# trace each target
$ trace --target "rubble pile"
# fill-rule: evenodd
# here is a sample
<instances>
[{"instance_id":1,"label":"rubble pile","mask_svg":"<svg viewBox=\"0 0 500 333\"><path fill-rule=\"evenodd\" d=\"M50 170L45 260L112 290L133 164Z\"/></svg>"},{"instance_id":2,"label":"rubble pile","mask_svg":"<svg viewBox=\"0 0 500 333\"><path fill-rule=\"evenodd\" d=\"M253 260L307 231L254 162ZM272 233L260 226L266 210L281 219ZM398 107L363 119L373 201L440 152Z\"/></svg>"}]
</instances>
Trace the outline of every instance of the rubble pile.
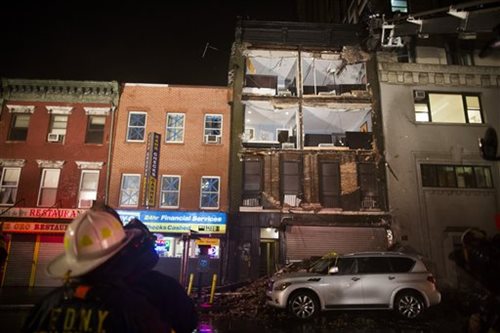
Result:
<instances>
[{"instance_id":1,"label":"rubble pile","mask_svg":"<svg viewBox=\"0 0 500 333\"><path fill-rule=\"evenodd\" d=\"M266 305L266 296L265 294L269 277L262 277L245 286L238 289L233 292L224 293L216 297L211 315L214 319L222 319L226 317L231 318L264 318L269 317L274 313L273 310Z\"/></svg>"},{"instance_id":2,"label":"rubble pile","mask_svg":"<svg viewBox=\"0 0 500 333\"><path fill-rule=\"evenodd\" d=\"M266 276L253 281L250 283L231 292L221 293L215 298L213 306L210 312L212 318L218 319L231 318L254 318L267 319L287 316L284 311L277 311L271 307L266 305L266 291L270 277ZM312 263L316 261L320 257L311 257L300 262L292 263L284 267L277 272L275 276L293 272L304 271L308 269Z\"/></svg>"}]
</instances>

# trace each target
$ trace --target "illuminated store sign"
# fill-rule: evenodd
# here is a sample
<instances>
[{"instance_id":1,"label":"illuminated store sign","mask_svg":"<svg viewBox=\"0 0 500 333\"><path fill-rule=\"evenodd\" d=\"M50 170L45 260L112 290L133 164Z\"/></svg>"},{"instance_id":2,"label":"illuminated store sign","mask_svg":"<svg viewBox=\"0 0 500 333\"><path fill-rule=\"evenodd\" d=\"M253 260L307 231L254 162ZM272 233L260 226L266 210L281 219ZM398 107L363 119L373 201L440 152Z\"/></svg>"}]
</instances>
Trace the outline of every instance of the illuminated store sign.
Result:
<instances>
[{"instance_id":1,"label":"illuminated store sign","mask_svg":"<svg viewBox=\"0 0 500 333\"><path fill-rule=\"evenodd\" d=\"M44 233L64 233L66 229L68 224L56 223L48 223L26 222L3 222L3 232L8 233L33 233L37 234Z\"/></svg>"},{"instance_id":2,"label":"illuminated store sign","mask_svg":"<svg viewBox=\"0 0 500 333\"><path fill-rule=\"evenodd\" d=\"M86 209L71 209L49 208L9 208L11 209L0 210L1 217L9 217L32 218L39 218L62 219L74 219L80 214L86 211Z\"/></svg>"},{"instance_id":3,"label":"illuminated store sign","mask_svg":"<svg viewBox=\"0 0 500 333\"><path fill-rule=\"evenodd\" d=\"M142 210L138 211L118 210L118 213L125 224L135 217L145 223L152 232L177 233L183 233L194 232L210 234L225 234L227 217L225 213L217 212L200 212L156 211Z\"/></svg>"}]
</instances>

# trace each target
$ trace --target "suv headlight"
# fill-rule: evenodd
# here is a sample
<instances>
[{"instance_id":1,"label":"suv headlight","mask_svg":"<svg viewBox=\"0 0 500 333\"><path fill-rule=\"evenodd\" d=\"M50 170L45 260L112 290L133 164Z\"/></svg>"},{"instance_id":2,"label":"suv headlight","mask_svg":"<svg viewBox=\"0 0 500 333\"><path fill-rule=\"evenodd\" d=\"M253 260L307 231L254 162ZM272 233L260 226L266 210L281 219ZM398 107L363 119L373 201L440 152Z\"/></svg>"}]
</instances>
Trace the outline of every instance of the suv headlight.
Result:
<instances>
[{"instance_id":1,"label":"suv headlight","mask_svg":"<svg viewBox=\"0 0 500 333\"><path fill-rule=\"evenodd\" d=\"M277 284L275 288L273 289L276 291L282 291L286 289L286 288L292 284L291 282L283 282L285 283L281 283Z\"/></svg>"}]
</instances>

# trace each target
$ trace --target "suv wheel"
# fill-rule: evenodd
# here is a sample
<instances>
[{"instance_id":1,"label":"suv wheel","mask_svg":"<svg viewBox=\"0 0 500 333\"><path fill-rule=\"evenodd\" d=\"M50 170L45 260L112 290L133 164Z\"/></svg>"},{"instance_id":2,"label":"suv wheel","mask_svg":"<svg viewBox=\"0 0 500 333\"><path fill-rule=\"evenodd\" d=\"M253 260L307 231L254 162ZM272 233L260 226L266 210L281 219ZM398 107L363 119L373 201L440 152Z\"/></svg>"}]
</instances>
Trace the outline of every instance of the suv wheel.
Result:
<instances>
[{"instance_id":1,"label":"suv wheel","mask_svg":"<svg viewBox=\"0 0 500 333\"><path fill-rule=\"evenodd\" d=\"M403 292L398 294L395 301L394 308L399 315L407 319L413 319L421 315L425 308L424 302L421 296L414 292Z\"/></svg>"},{"instance_id":2,"label":"suv wheel","mask_svg":"<svg viewBox=\"0 0 500 333\"><path fill-rule=\"evenodd\" d=\"M300 291L291 295L289 299L288 306L289 312L294 316L299 319L304 320L312 318L320 311L319 302L316 296L312 292L304 291Z\"/></svg>"}]
</instances>

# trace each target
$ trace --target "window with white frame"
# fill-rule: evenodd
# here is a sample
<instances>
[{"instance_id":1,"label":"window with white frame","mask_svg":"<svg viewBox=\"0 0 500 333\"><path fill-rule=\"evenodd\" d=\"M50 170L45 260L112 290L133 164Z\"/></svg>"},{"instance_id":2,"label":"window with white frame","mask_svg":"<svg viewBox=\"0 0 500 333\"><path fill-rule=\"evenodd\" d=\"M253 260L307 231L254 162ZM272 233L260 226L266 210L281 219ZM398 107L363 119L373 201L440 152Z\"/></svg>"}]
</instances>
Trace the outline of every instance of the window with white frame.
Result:
<instances>
[{"instance_id":1,"label":"window with white frame","mask_svg":"<svg viewBox=\"0 0 500 333\"><path fill-rule=\"evenodd\" d=\"M93 201L97 199L97 194L99 179L99 170L82 170L81 175L79 190L78 203L78 208L89 208L93 206Z\"/></svg>"},{"instance_id":2,"label":"window with white frame","mask_svg":"<svg viewBox=\"0 0 500 333\"><path fill-rule=\"evenodd\" d=\"M85 143L92 143L99 144L103 143L105 124L106 120L106 116L98 115L89 115L88 118L86 133Z\"/></svg>"},{"instance_id":3,"label":"window with white frame","mask_svg":"<svg viewBox=\"0 0 500 333\"><path fill-rule=\"evenodd\" d=\"M204 122L204 143L221 143L222 129L222 123L223 117L219 114L206 114Z\"/></svg>"},{"instance_id":4,"label":"window with white frame","mask_svg":"<svg viewBox=\"0 0 500 333\"><path fill-rule=\"evenodd\" d=\"M12 116L8 140L13 141L26 141L27 137L30 118L31 114L14 113Z\"/></svg>"},{"instance_id":5,"label":"window with white frame","mask_svg":"<svg viewBox=\"0 0 500 333\"><path fill-rule=\"evenodd\" d=\"M68 115L60 114L50 114L50 123L49 134L47 138L47 142L55 142L59 143L63 142L66 134L68 119Z\"/></svg>"},{"instance_id":6,"label":"window with white frame","mask_svg":"<svg viewBox=\"0 0 500 333\"><path fill-rule=\"evenodd\" d=\"M143 142L145 138L146 123L146 119L147 113L143 112L130 112L129 114L127 132L127 141L136 142Z\"/></svg>"},{"instance_id":7,"label":"window with white frame","mask_svg":"<svg viewBox=\"0 0 500 333\"><path fill-rule=\"evenodd\" d=\"M415 118L417 122L461 123L484 123L482 113L479 96L474 94L448 93L438 93L422 91L414 91Z\"/></svg>"},{"instance_id":8,"label":"window with white frame","mask_svg":"<svg viewBox=\"0 0 500 333\"><path fill-rule=\"evenodd\" d=\"M212 176L203 176L201 179L200 204L200 208L205 209L217 209L219 206L220 182L220 177Z\"/></svg>"},{"instance_id":9,"label":"window with white frame","mask_svg":"<svg viewBox=\"0 0 500 333\"><path fill-rule=\"evenodd\" d=\"M160 206L166 208L179 208L179 199L181 180L181 176L171 175L163 175L161 181Z\"/></svg>"},{"instance_id":10,"label":"window with white frame","mask_svg":"<svg viewBox=\"0 0 500 333\"><path fill-rule=\"evenodd\" d=\"M122 177L120 192L120 198L119 202L120 206L124 206L137 207L139 203L140 183L140 174L123 174Z\"/></svg>"},{"instance_id":11,"label":"window with white frame","mask_svg":"<svg viewBox=\"0 0 500 333\"><path fill-rule=\"evenodd\" d=\"M184 140L184 134L185 114L181 113L167 113L166 130L165 141L172 143L182 143Z\"/></svg>"},{"instance_id":12,"label":"window with white frame","mask_svg":"<svg viewBox=\"0 0 500 333\"><path fill-rule=\"evenodd\" d=\"M51 207L56 203L57 193L60 175L60 169L52 169L48 168L46 169L42 169L42 174L38 198L38 206L47 207Z\"/></svg>"},{"instance_id":13,"label":"window with white frame","mask_svg":"<svg viewBox=\"0 0 500 333\"><path fill-rule=\"evenodd\" d=\"M19 182L21 168L4 167L2 170L0 181L0 205L10 206L15 204Z\"/></svg>"}]
</instances>

